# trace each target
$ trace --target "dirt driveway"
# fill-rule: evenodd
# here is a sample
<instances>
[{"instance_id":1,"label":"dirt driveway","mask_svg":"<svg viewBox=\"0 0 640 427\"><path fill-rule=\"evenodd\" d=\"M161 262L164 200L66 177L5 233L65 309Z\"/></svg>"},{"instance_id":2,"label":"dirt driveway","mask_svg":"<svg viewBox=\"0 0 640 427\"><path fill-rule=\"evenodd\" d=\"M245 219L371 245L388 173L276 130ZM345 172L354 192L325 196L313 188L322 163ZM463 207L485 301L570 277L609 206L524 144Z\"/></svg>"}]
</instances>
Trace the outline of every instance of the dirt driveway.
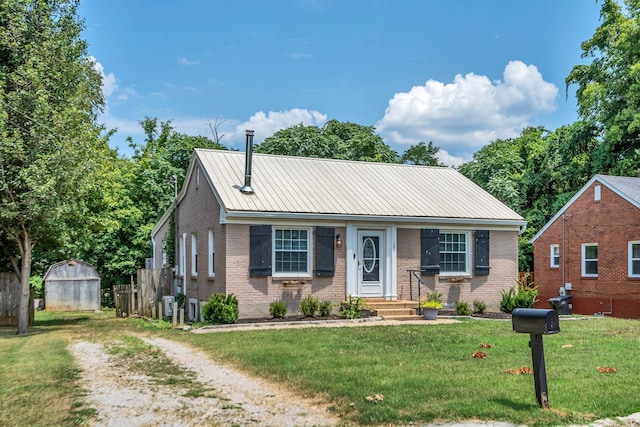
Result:
<instances>
[{"instance_id":1,"label":"dirt driveway","mask_svg":"<svg viewBox=\"0 0 640 427\"><path fill-rule=\"evenodd\" d=\"M174 362L195 374L195 379L209 390L206 396L187 397L170 386L155 383L151 378L131 373L123 363L123 359L109 355L102 344L80 341L70 347L78 363L83 370L81 384L89 393L86 399L89 405L97 411L97 426L232 426L333 426L340 422L321 406L302 399L263 381L215 364L203 353L179 343L159 338L141 338L156 347Z\"/></svg>"}]
</instances>

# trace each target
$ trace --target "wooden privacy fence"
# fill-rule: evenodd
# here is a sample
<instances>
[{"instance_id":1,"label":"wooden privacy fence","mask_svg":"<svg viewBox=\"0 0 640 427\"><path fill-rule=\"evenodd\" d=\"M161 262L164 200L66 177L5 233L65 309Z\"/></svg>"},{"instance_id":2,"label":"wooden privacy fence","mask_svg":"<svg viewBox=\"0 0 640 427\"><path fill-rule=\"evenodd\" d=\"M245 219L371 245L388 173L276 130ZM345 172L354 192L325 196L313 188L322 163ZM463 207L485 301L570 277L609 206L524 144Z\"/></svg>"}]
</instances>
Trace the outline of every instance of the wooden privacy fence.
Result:
<instances>
[{"instance_id":1,"label":"wooden privacy fence","mask_svg":"<svg viewBox=\"0 0 640 427\"><path fill-rule=\"evenodd\" d=\"M20 282L14 273L0 273L0 326L18 326L19 316L19 307L21 288ZM29 324L31 327L34 323L34 295L33 288L31 288L29 306Z\"/></svg>"},{"instance_id":2,"label":"wooden privacy fence","mask_svg":"<svg viewBox=\"0 0 640 427\"><path fill-rule=\"evenodd\" d=\"M133 285L129 284L130 285L114 285L114 297L116 309L116 317L127 317L133 314L135 306L135 301L133 289Z\"/></svg>"},{"instance_id":3,"label":"wooden privacy fence","mask_svg":"<svg viewBox=\"0 0 640 427\"><path fill-rule=\"evenodd\" d=\"M169 267L161 269L140 269L137 274L138 292L138 314L147 317L158 317L159 313L158 307L162 305L162 297L168 295L172 295L173 269Z\"/></svg>"}]
</instances>

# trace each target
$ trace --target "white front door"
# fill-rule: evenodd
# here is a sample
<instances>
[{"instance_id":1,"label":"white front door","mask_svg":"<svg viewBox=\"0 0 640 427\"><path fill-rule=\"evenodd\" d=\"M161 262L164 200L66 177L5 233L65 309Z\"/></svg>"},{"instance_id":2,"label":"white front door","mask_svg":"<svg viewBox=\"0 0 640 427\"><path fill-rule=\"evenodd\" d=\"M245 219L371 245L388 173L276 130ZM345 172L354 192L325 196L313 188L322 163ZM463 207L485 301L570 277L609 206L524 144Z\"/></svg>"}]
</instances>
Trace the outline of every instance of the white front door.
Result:
<instances>
[{"instance_id":1,"label":"white front door","mask_svg":"<svg viewBox=\"0 0 640 427\"><path fill-rule=\"evenodd\" d=\"M384 232L375 230L358 230L358 295L364 297L384 297L384 267L385 255L383 252L385 245L383 240L384 236Z\"/></svg>"}]
</instances>

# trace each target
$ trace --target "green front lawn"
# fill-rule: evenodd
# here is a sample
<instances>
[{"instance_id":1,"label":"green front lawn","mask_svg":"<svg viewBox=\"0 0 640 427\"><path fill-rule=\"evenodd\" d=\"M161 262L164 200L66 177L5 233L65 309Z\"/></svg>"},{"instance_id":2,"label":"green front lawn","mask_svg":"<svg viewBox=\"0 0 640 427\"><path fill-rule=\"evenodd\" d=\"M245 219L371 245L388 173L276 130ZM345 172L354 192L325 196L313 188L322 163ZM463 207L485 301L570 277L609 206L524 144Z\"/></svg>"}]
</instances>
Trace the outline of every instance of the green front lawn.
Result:
<instances>
[{"instance_id":1,"label":"green front lawn","mask_svg":"<svg viewBox=\"0 0 640 427\"><path fill-rule=\"evenodd\" d=\"M529 335L511 332L511 321L487 321L466 319L457 324L435 325L414 325L243 331L206 334L191 334L180 331L143 327L144 320L116 319L112 312L100 315L81 313L71 314L37 313L36 325L27 337L15 337L15 328L0 328L0 425L56 425L83 424L92 413L82 405L83 394L76 384L78 372L66 347L76 339L99 341L121 338L132 332L154 334L189 343L207 352L214 361L221 362L285 385L303 395L320 397L330 403L331 410L347 423L391 425L474 419L503 421L531 425L584 424L597 419L627 415L639 411L640 379L640 322L616 319L561 320L561 333L544 337L550 410L543 410L537 406L532 375L508 373L524 367L531 367L531 354L528 345ZM486 352L486 359L471 357L476 350ZM615 368L618 372L600 373L599 368ZM490 344L491 348L481 348L480 344Z\"/></svg>"},{"instance_id":2,"label":"green front lawn","mask_svg":"<svg viewBox=\"0 0 640 427\"><path fill-rule=\"evenodd\" d=\"M544 337L547 376L551 411L539 408L535 395L533 375L508 373L524 367L532 368L529 335L513 333L510 321L483 321L468 319L457 324L433 325L380 326L355 328L305 329L202 334L178 334L179 338L207 351L215 360L224 361L275 381L289 384L305 395L324 395L336 413L345 419L361 424L388 424L476 419L508 421L518 424L537 425L580 424L601 418L627 415L640 410L640 356L640 321L592 318L583 320L561 320L561 333ZM597 367L618 369L616 373L600 373ZM486 359L471 357L475 351L485 351ZM480 348L480 344L490 344L492 348Z\"/></svg>"}]
</instances>

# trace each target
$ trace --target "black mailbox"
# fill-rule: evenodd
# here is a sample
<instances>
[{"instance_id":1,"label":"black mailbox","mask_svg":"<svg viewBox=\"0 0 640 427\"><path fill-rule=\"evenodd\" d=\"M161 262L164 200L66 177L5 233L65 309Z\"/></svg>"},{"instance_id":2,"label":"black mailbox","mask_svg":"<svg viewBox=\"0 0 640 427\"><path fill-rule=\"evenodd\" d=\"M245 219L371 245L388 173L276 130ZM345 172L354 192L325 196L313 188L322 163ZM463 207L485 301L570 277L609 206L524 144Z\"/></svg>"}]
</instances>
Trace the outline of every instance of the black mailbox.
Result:
<instances>
[{"instance_id":1,"label":"black mailbox","mask_svg":"<svg viewBox=\"0 0 640 427\"><path fill-rule=\"evenodd\" d=\"M512 324L514 332L534 334L552 334L560 332L558 314L555 310L547 309L518 308L513 310L512 315Z\"/></svg>"}]
</instances>

